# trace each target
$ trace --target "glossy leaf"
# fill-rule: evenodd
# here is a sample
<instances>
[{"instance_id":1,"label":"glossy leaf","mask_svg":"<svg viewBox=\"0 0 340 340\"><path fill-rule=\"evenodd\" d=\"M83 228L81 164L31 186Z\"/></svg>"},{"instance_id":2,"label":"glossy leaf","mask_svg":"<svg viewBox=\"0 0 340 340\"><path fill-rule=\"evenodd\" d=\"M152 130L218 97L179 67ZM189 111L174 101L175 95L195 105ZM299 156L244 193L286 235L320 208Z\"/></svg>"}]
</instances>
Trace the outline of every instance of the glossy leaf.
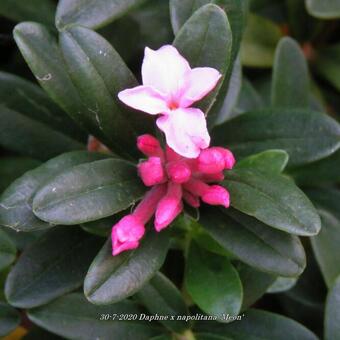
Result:
<instances>
[{"instance_id":1,"label":"glossy leaf","mask_svg":"<svg viewBox=\"0 0 340 340\"><path fill-rule=\"evenodd\" d=\"M73 120L51 100L39 86L15 75L4 72L0 72L0 103L6 107L21 114L30 119L41 123L52 129L84 143L87 141L87 134L79 128Z\"/></svg>"},{"instance_id":2,"label":"glossy leaf","mask_svg":"<svg viewBox=\"0 0 340 340\"><path fill-rule=\"evenodd\" d=\"M8 276L6 283L5 292L7 299L11 305L22 308L30 308L42 305L81 286L89 266L102 244L101 239L84 232L77 228L63 227L59 227L49 231L24 251Z\"/></svg>"},{"instance_id":3,"label":"glossy leaf","mask_svg":"<svg viewBox=\"0 0 340 340\"><path fill-rule=\"evenodd\" d=\"M56 26L61 30L69 25L77 25L92 28L98 28L105 25L127 13L129 11L146 1L147 0L108 0L110 1L102 0L97 0L94 2L90 0L61 0L58 5L56 17Z\"/></svg>"},{"instance_id":4,"label":"glossy leaf","mask_svg":"<svg viewBox=\"0 0 340 340\"><path fill-rule=\"evenodd\" d=\"M237 315L241 309L242 299L242 285L238 273L226 257L222 257L208 252L199 247L195 243L191 243L186 266L185 281L186 289L196 304L207 314L221 318L223 314Z\"/></svg>"},{"instance_id":5,"label":"glossy leaf","mask_svg":"<svg viewBox=\"0 0 340 340\"><path fill-rule=\"evenodd\" d=\"M261 16L253 14L249 14L241 45L241 59L243 65L253 67L269 67L273 64L276 46L282 35L278 25L277 25L272 21Z\"/></svg>"},{"instance_id":6,"label":"glossy leaf","mask_svg":"<svg viewBox=\"0 0 340 340\"><path fill-rule=\"evenodd\" d=\"M45 182L35 194L33 200L33 212L39 218L49 223L69 225L83 223L100 219L114 214L127 208L141 198L145 189L138 176L136 167L132 164L123 160L117 159L106 159L98 161L77 165L59 173L58 175Z\"/></svg>"},{"instance_id":7,"label":"glossy leaf","mask_svg":"<svg viewBox=\"0 0 340 340\"><path fill-rule=\"evenodd\" d=\"M296 41L289 37L285 37L280 40L275 53L275 58L273 68L272 91L271 95L272 105L275 107L298 108L304 108L308 107L309 101L309 92L310 88L307 62L303 53Z\"/></svg>"},{"instance_id":8,"label":"glossy leaf","mask_svg":"<svg viewBox=\"0 0 340 340\"><path fill-rule=\"evenodd\" d=\"M230 66L230 56L232 45L232 35L227 16L222 9L215 5L211 4L207 4L194 13L177 34L174 43L181 53L189 62L191 67L212 67L216 69L222 74L222 78L213 92L201 102L199 106L203 111L207 113L211 107L223 82L223 80Z\"/></svg>"},{"instance_id":9,"label":"glossy leaf","mask_svg":"<svg viewBox=\"0 0 340 340\"><path fill-rule=\"evenodd\" d=\"M32 0L28 1L16 0L1 0L0 5L0 15L4 16L18 22L25 21L35 21L43 23L50 25L53 25L54 21L55 3L51 0Z\"/></svg>"},{"instance_id":10,"label":"glossy leaf","mask_svg":"<svg viewBox=\"0 0 340 340\"><path fill-rule=\"evenodd\" d=\"M294 234L304 236L309 236L316 235L319 231L321 226L320 219L313 205L301 190L296 186L292 180L282 175L263 173L255 170L245 169L233 169L227 172L223 184L228 190L232 198L231 205L238 210L256 218L272 227Z\"/></svg>"},{"instance_id":11,"label":"glossy leaf","mask_svg":"<svg viewBox=\"0 0 340 340\"><path fill-rule=\"evenodd\" d=\"M109 157L107 155L96 153L91 153L84 151L77 151L63 154L50 160L37 168L26 173L11 184L5 191L0 198L0 225L12 228L18 231L30 231L38 229L44 229L49 228L53 225L42 221L35 216L32 211L32 203L34 195L40 186L50 178L67 169L75 165Z\"/></svg>"},{"instance_id":12,"label":"glossy leaf","mask_svg":"<svg viewBox=\"0 0 340 340\"><path fill-rule=\"evenodd\" d=\"M340 313L339 315L340 307L339 309L340 303L340 276L338 276L330 290L327 297L325 315L325 340L331 340L336 339L340 337Z\"/></svg>"},{"instance_id":13,"label":"glossy leaf","mask_svg":"<svg viewBox=\"0 0 340 340\"><path fill-rule=\"evenodd\" d=\"M13 330L19 325L20 321L20 317L19 312L14 309L14 308L7 304L2 302L0 302L0 336L4 336L11 332Z\"/></svg>"},{"instance_id":14,"label":"glossy leaf","mask_svg":"<svg viewBox=\"0 0 340 340\"><path fill-rule=\"evenodd\" d=\"M243 159L235 164L237 169L243 168L254 169L264 173L275 174L280 174L284 169L288 162L289 157L287 153L283 150L268 150L248 157Z\"/></svg>"},{"instance_id":15,"label":"glossy leaf","mask_svg":"<svg viewBox=\"0 0 340 340\"><path fill-rule=\"evenodd\" d=\"M304 250L298 238L283 232L270 228L259 221L246 215L244 215L230 208L226 211L214 208L202 211L200 221L209 234L223 247L241 261L256 269L276 275L289 276L298 276L304 269L306 262Z\"/></svg>"},{"instance_id":16,"label":"glossy leaf","mask_svg":"<svg viewBox=\"0 0 340 340\"><path fill-rule=\"evenodd\" d=\"M304 326L293 320L281 315L257 309L251 309L246 312L244 317L240 320L227 324L209 322L202 326L198 327L200 331L214 329L214 334L220 334L224 336L228 336L235 340L252 339L267 339L284 340L288 339L311 340L317 340L318 338L309 330Z\"/></svg>"},{"instance_id":17,"label":"glossy leaf","mask_svg":"<svg viewBox=\"0 0 340 340\"><path fill-rule=\"evenodd\" d=\"M42 164L37 160L31 158L25 157L15 157L2 157L0 160L0 194L17 178L21 176L26 172Z\"/></svg>"},{"instance_id":18,"label":"glossy leaf","mask_svg":"<svg viewBox=\"0 0 340 340\"><path fill-rule=\"evenodd\" d=\"M0 230L0 271L1 271L12 263L13 263L16 257L16 248L14 244L11 239L4 231Z\"/></svg>"},{"instance_id":19,"label":"glossy leaf","mask_svg":"<svg viewBox=\"0 0 340 340\"><path fill-rule=\"evenodd\" d=\"M84 282L84 291L86 296L89 301L95 304L109 304L118 302L132 295L141 289L146 282L158 271L163 264L168 249L169 237L167 232L157 233L151 230L143 239L140 246L136 250L124 252L116 256L112 256L112 247L110 237L91 265Z\"/></svg>"},{"instance_id":20,"label":"glossy leaf","mask_svg":"<svg viewBox=\"0 0 340 340\"><path fill-rule=\"evenodd\" d=\"M236 154L236 158L239 159L269 149L284 149L289 155L289 166L295 166L312 162L328 156L337 150L340 146L340 125L330 117L321 113L307 110L297 109L266 109L268 110L257 111L246 113L227 122L216 127L213 133L215 145L226 145Z\"/></svg>"},{"instance_id":21,"label":"glossy leaf","mask_svg":"<svg viewBox=\"0 0 340 340\"><path fill-rule=\"evenodd\" d=\"M101 136L98 128L92 121L88 122L84 117L84 113L88 112L80 97L67 72L66 66L58 46L54 35L44 26L40 24L28 22L18 24L14 29L13 36L23 56L34 75L42 87L54 101L62 107L75 121L83 126L90 127L89 131L94 135Z\"/></svg>"},{"instance_id":22,"label":"glossy leaf","mask_svg":"<svg viewBox=\"0 0 340 340\"><path fill-rule=\"evenodd\" d=\"M73 293L62 297L46 305L29 310L28 315L30 320L41 327L66 338L80 338L85 340L89 340L97 338L106 339L110 339L113 335L119 339L133 340L138 339L143 340L147 340L153 336L161 333L161 329L155 325L148 323L137 321L118 321L120 315L139 315L140 311L136 305L128 301L122 302L108 306L96 306L88 302L81 293ZM100 319L106 315L112 316L108 321ZM111 319L116 315L115 320Z\"/></svg>"},{"instance_id":23,"label":"glossy leaf","mask_svg":"<svg viewBox=\"0 0 340 340\"><path fill-rule=\"evenodd\" d=\"M151 124L151 118L149 115L133 110L128 109L118 98L118 92L124 89L136 86L137 82L133 75L119 55L114 49L105 39L95 32L89 29L82 27L72 27L67 30L63 30L60 34L60 46L69 71L70 76L87 108L86 118L99 128L100 132L105 138L104 142L116 152L124 156L140 156L136 147L136 138L139 132L146 133L152 131Z\"/></svg>"},{"instance_id":24,"label":"glossy leaf","mask_svg":"<svg viewBox=\"0 0 340 340\"><path fill-rule=\"evenodd\" d=\"M315 204L321 217L322 227L320 233L311 239L314 252L316 258L326 283L329 288L332 286L335 280L340 274L339 262L340 254L339 244L340 240L340 215L339 211L340 191L332 189L313 189L306 192Z\"/></svg>"},{"instance_id":25,"label":"glossy leaf","mask_svg":"<svg viewBox=\"0 0 340 340\"><path fill-rule=\"evenodd\" d=\"M160 321L163 325L177 333L181 333L189 326L187 322L178 320L176 320L177 316L183 316L188 315L187 307L182 297L180 292L177 288L167 277L160 273L157 273L149 282L145 284L141 290L137 294L138 299L148 310L153 315L157 314L160 315L168 316L169 320ZM174 319L170 320L172 316Z\"/></svg>"},{"instance_id":26,"label":"glossy leaf","mask_svg":"<svg viewBox=\"0 0 340 340\"><path fill-rule=\"evenodd\" d=\"M314 16L318 18L325 19L332 19L339 18L340 16L340 1L338 0L306 0L306 6L309 13Z\"/></svg>"}]
</instances>

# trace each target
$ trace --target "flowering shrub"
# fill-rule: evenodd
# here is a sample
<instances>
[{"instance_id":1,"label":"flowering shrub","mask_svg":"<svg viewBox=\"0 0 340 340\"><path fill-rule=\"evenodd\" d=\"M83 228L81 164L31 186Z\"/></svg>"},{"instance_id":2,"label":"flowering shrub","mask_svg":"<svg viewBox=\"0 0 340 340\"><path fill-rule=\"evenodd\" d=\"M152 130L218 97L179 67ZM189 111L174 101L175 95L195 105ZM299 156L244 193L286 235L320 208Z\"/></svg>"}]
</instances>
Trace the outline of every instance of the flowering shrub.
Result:
<instances>
[{"instance_id":1,"label":"flowering shrub","mask_svg":"<svg viewBox=\"0 0 340 340\"><path fill-rule=\"evenodd\" d=\"M340 58L338 40L340 1L195 0L1 0L0 5L1 25L0 124L0 335L18 339L176 339L340 339L340 267L339 163L340 127L338 121Z\"/></svg>"}]
</instances>

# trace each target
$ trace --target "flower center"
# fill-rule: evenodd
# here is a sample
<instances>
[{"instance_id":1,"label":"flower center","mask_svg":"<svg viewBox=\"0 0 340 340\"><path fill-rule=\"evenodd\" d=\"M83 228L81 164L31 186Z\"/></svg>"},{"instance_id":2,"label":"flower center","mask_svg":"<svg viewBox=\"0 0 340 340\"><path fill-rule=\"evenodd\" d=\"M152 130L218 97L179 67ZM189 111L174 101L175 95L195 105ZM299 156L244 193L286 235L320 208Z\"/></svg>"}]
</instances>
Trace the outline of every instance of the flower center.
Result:
<instances>
[{"instance_id":1,"label":"flower center","mask_svg":"<svg viewBox=\"0 0 340 340\"><path fill-rule=\"evenodd\" d=\"M179 106L177 102L173 101L171 101L168 105L168 106L170 110L174 110L178 109Z\"/></svg>"}]
</instances>

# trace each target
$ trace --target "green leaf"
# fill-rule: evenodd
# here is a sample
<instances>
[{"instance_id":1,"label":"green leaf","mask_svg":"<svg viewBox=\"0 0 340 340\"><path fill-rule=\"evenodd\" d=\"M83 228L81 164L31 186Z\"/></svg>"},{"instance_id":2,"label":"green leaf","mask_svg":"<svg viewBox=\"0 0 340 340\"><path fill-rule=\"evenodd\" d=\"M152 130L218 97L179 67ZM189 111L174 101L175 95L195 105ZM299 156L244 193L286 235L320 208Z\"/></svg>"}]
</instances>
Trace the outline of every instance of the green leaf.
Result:
<instances>
[{"instance_id":1,"label":"green leaf","mask_svg":"<svg viewBox=\"0 0 340 340\"><path fill-rule=\"evenodd\" d=\"M228 324L210 322L197 327L200 331L205 330L213 329L215 334L220 334L224 336L229 336L234 340L241 340L245 339L249 340L262 339L271 339L280 340L293 339L291 338L302 340L317 340L318 338L309 330L297 322L281 315L257 309L251 309L247 311L242 319Z\"/></svg>"},{"instance_id":2,"label":"green leaf","mask_svg":"<svg viewBox=\"0 0 340 340\"><path fill-rule=\"evenodd\" d=\"M268 288L275 280L275 276L264 272L259 271L241 262L240 262L235 265L241 280L243 289L243 301L241 310L245 310L252 305L258 300L266 293Z\"/></svg>"},{"instance_id":3,"label":"green leaf","mask_svg":"<svg viewBox=\"0 0 340 340\"><path fill-rule=\"evenodd\" d=\"M275 58L273 68L271 100L274 107L296 108L308 108L310 94L309 93L310 88L307 62L300 47L296 41L289 37L285 37L280 40L275 53Z\"/></svg>"},{"instance_id":4,"label":"green leaf","mask_svg":"<svg viewBox=\"0 0 340 340\"><path fill-rule=\"evenodd\" d=\"M317 73L324 78L339 91L340 89L340 67L339 69L340 61L340 44L334 44L336 45L327 46L319 50L314 64L314 68Z\"/></svg>"},{"instance_id":5,"label":"green leaf","mask_svg":"<svg viewBox=\"0 0 340 340\"><path fill-rule=\"evenodd\" d=\"M36 216L44 221L54 224L72 225L97 220L114 214L127 208L142 197L145 191L145 187L141 182L138 176L136 167L131 163L118 159L105 159L93 162L77 165L59 173L58 175L45 182L35 194L33 200L33 211Z\"/></svg>"},{"instance_id":6,"label":"green leaf","mask_svg":"<svg viewBox=\"0 0 340 340\"><path fill-rule=\"evenodd\" d=\"M26 248L32 243L46 232L46 230L39 230L27 232L17 231L11 228L1 227L0 228L0 229L4 231L11 239L18 251L22 251Z\"/></svg>"},{"instance_id":7,"label":"green leaf","mask_svg":"<svg viewBox=\"0 0 340 340\"><path fill-rule=\"evenodd\" d=\"M339 211L340 191L332 189L313 189L306 192L315 204L321 217L322 227L320 233L311 239L313 250L318 263L326 283L329 288L334 284L336 277L340 275L339 261L340 255L340 250L339 246L340 240L340 215Z\"/></svg>"},{"instance_id":8,"label":"green leaf","mask_svg":"<svg viewBox=\"0 0 340 340\"><path fill-rule=\"evenodd\" d=\"M54 130L61 132L66 135L82 142L87 142L87 134L78 127L73 120L50 99L40 87L20 77L4 72L0 72L0 104L23 115L28 118L41 123Z\"/></svg>"},{"instance_id":9,"label":"green leaf","mask_svg":"<svg viewBox=\"0 0 340 340\"><path fill-rule=\"evenodd\" d=\"M89 29L81 27L72 27L67 30L63 30L60 34L60 46L71 77L81 97L87 108L87 119L95 120L101 132L105 137L106 144L119 154L125 156L140 156L136 147L136 137L140 132L144 133L152 131L151 124L152 121L149 115L129 109L118 99L118 92L124 89L133 87L138 85L136 79L115 50L105 39L95 32Z\"/></svg>"},{"instance_id":10,"label":"green leaf","mask_svg":"<svg viewBox=\"0 0 340 340\"><path fill-rule=\"evenodd\" d=\"M326 303L325 318L325 340L329 340L338 339L340 336L340 313L339 315L340 307L340 276L338 276L328 294Z\"/></svg>"},{"instance_id":11,"label":"green leaf","mask_svg":"<svg viewBox=\"0 0 340 340\"><path fill-rule=\"evenodd\" d=\"M21 176L26 172L31 169L40 165L40 161L26 157L15 157L2 157L0 160L0 194L17 178Z\"/></svg>"},{"instance_id":12,"label":"green leaf","mask_svg":"<svg viewBox=\"0 0 340 340\"><path fill-rule=\"evenodd\" d=\"M26 21L35 21L50 25L53 25L54 23L55 3L51 0L32 0L28 1L16 0L1 0L0 5L0 15L4 16L12 20L17 22Z\"/></svg>"},{"instance_id":13,"label":"green leaf","mask_svg":"<svg viewBox=\"0 0 340 340\"><path fill-rule=\"evenodd\" d=\"M319 231L321 226L320 219L314 207L302 191L296 186L292 180L281 175L264 173L255 170L245 169L235 169L227 172L223 184L227 188L230 193L231 199L231 205L242 212L254 217L270 226L284 231L290 233L303 236L309 236L316 235Z\"/></svg>"},{"instance_id":14,"label":"green leaf","mask_svg":"<svg viewBox=\"0 0 340 340\"><path fill-rule=\"evenodd\" d=\"M173 44L189 62L191 67L212 67L216 69L221 73L223 78L220 80L214 91L209 94L203 101L201 101L199 107L206 113L209 111L218 93L229 67L233 67L230 64L230 56L232 45L232 35L227 16L222 9L215 5L211 4L207 4L195 12L180 30L177 34Z\"/></svg>"},{"instance_id":15,"label":"green leaf","mask_svg":"<svg viewBox=\"0 0 340 340\"><path fill-rule=\"evenodd\" d=\"M85 295L89 301L95 304L111 304L122 300L134 294L141 289L144 285L160 268L163 264L168 249L169 239L167 232L157 233L151 230L143 239L140 246L136 250L124 252L116 256L112 256L112 247L110 237L91 265L84 283L84 289Z\"/></svg>"},{"instance_id":16,"label":"green leaf","mask_svg":"<svg viewBox=\"0 0 340 340\"><path fill-rule=\"evenodd\" d=\"M275 174L279 174L283 171L286 166L288 162L289 157L286 151L282 150L268 150L248 157L243 159L236 164L236 169L254 169L264 173Z\"/></svg>"},{"instance_id":17,"label":"green leaf","mask_svg":"<svg viewBox=\"0 0 340 340\"><path fill-rule=\"evenodd\" d=\"M11 332L13 330L19 325L20 321L20 316L18 311L17 311L12 307L6 304L7 303L0 302L0 336L4 336Z\"/></svg>"},{"instance_id":18,"label":"green leaf","mask_svg":"<svg viewBox=\"0 0 340 340\"><path fill-rule=\"evenodd\" d=\"M22 154L27 155L44 160L55 156L61 153L74 150L80 150L85 148L85 145L67 136L62 133L52 129L48 126L37 121L33 120L17 111L11 110L0 104L0 118L2 122L2 128L0 134L0 145L10 150L18 152Z\"/></svg>"},{"instance_id":19,"label":"green leaf","mask_svg":"<svg viewBox=\"0 0 340 340\"><path fill-rule=\"evenodd\" d=\"M145 284L141 290L137 293L137 297L152 315L158 314L159 315L168 316L169 320L161 321L160 322L169 329L175 332L180 333L189 327L187 322L179 320L176 320L177 316L184 316L188 315L188 310L179 290L177 288L167 277L160 273L157 273L149 282ZM174 316L174 320L170 319Z\"/></svg>"},{"instance_id":20,"label":"green leaf","mask_svg":"<svg viewBox=\"0 0 340 340\"><path fill-rule=\"evenodd\" d=\"M94 116L89 121L88 117L90 113L80 97L79 93L70 78L64 61L58 46L54 35L44 26L40 24L28 22L24 22L17 25L14 29L13 36L23 56L34 75L42 87L53 100L62 108L80 125L87 128L92 135L102 138L102 135Z\"/></svg>"},{"instance_id":21,"label":"green leaf","mask_svg":"<svg viewBox=\"0 0 340 340\"><path fill-rule=\"evenodd\" d=\"M297 280L297 278L290 278L282 277L278 277L268 289L267 292L270 293L281 293L289 290L296 284Z\"/></svg>"},{"instance_id":22,"label":"green leaf","mask_svg":"<svg viewBox=\"0 0 340 340\"><path fill-rule=\"evenodd\" d=\"M298 185L313 186L318 186L328 184L336 183L340 182L340 174L339 170L340 164L340 149L330 156L326 158L320 160L303 166L292 169L289 173L294 179Z\"/></svg>"},{"instance_id":23,"label":"green leaf","mask_svg":"<svg viewBox=\"0 0 340 340\"><path fill-rule=\"evenodd\" d=\"M0 271L1 271L7 267L12 263L13 263L16 257L16 248L14 244L11 239L4 231L0 230Z\"/></svg>"},{"instance_id":24,"label":"green leaf","mask_svg":"<svg viewBox=\"0 0 340 340\"><path fill-rule=\"evenodd\" d=\"M335 19L340 17L340 1L338 0L306 0L306 5L307 9L310 14L310 15L323 19Z\"/></svg>"},{"instance_id":25,"label":"green leaf","mask_svg":"<svg viewBox=\"0 0 340 340\"><path fill-rule=\"evenodd\" d=\"M253 218L238 212L232 209L222 210L215 208L212 208L203 210L200 221L209 234L223 247L241 261L259 270L273 274L291 277L300 275L305 268L306 262L304 250L301 243L297 237L271 228Z\"/></svg>"},{"instance_id":26,"label":"green leaf","mask_svg":"<svg viewBox=\"0 0 340 340\"><path fill-rule=\"evenodd\" d=\"M63 227L59 227L49 231L26 249L22 254L7 278L5 290L6 297L11 305L22 308L30 308L42 305L56 298L74 290L81 286L89 266L96 254L99 250L102 243L100 239L82 231L78 228Z\"/></svg>"},{"instance_id":27,"label":"green leaf","mask_svg":"<svg viewBox=\"0 0 340 340\"><path fill-rule=\"evenodd\" d=\"M46 305L29 310L28 315L30 320L41 327L66 338L71 339L77 338L86 340L97 339L112 339L113 336L118 339L135 340L147 340L163 331L156 325L138 321L118 320L125 315L133 317L135 315L139 316L140 312L137 306L129 301L122 302L108 306L96 306L88 302L81 293L74 293L62 297ZM105 316L112 317L105 321Z\"/></svg>"},{"instance_id":28,"label":"green leaf","mask_svg":"<svg viewBox=\"0 0 340 340\"><path fill-rule=\"evenodd\" d=\"M253 67L271 67L273 64L276 46L282 36L279 26L272 21L260 16L253 14L249 14L247 20L247 25L244 32L243 39L241 43L241 59L243 65Z\"/></svg>"},{"instance_id":29,"label":"green leaf","mask_svg":"<svg viewBox=\"0 0 340 340\"><path fill-rule=\"evenodd\" d=\"M295 166L312 162L328 156L337 150L340 146L340 126L335 120L323 113L299 109L267 109L267 110L248 112L225 123L216 127L213 131L213 143L217 145L226 145L233 151L238 159L269 149L284 149L289 155L289 166Z\"/></svg>"},{"instance_id":30,"label":"green leaf","mask_svg":"<svg viewBox=\"0 0 340 340\"><path fill-rule=\"evenodd\" d=\"M242 291L242 285L238 273L226 257L222 257L208 252L199 247L192 241L190 247L186 265L185 280L186 289L196 304L205 312L210 315L222 318L223 314L237 315L241 308L243 292Z\"/></svg>"},{"instance_id":31,"label":"green leaf","mask_svg":"<svg viewBox=\"0 0 340 340\"><path fill-rule=\"evenodd\" d=\"M147 0L123 0L125 1L117 0L96 0L95 2L90 0L59 0L56 16L56 25L60 31L66 27L64 26L73 25L77 25L92 28L99 28L117 19L146 1Z\"/></svg>"},{"instance_id":32,"label":"green leaf","mask_svg":"<svg viewBox=\"0 0 340 340\"><path fill-rule=\"evenodd\" d=\"M40 220L32 213L32 205L33 197L39 187L49 179L55 176L59 173L75 165L109 157L107 155L96 153L92 153L85 151L77 151L60 155L50 160L37 168L26 173L10 185L5 191L0 198L0 225L13 228L18 231L30 231L38 229L44 229L49 228L53 225Z\"/></svg>"}]
</instances>

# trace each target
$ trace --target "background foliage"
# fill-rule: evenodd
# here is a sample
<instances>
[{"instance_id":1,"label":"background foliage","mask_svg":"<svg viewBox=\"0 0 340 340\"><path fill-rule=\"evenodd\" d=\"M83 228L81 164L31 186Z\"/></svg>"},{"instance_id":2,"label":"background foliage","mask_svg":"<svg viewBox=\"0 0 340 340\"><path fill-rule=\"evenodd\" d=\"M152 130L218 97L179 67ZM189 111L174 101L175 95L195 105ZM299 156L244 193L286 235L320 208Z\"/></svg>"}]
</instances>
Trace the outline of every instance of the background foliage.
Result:
<instances>
[{"instance_id":1,"label":"background foliage","mask_svg":"<svg viewBox=\"0 0 340 340\"><path fill-rule=\"evenodd\" d=\"M9 334L26 339L210 339L340 339L340 190L340 127L339 123L340 81L339 0L96 0L1 0L0 5L0 193L0 337ZM118 101L117 92L138 84L144 46L155 48L172 42L193 66L212 66L224 75L219 89L199 104L207 114L213 143L231 148L238 161L236 167L227 173L223 185L231 192L232 208L203 207L199 212L187 209L167 231L157 234L150 229L139 249L111 257L110 227L144 194L145 189L137 177L135 164L141 156L135 146L136 135L154 132L154 122L145 115L129 110ZM120 315L141 315L241 315L241 321L228 322L212 321L207 322L118 320ZM86 145L89 133L109 147L110 153L87 152ZM110 320L99 320L103 314L111 316Z\"/></svg>"}]
</instances>

